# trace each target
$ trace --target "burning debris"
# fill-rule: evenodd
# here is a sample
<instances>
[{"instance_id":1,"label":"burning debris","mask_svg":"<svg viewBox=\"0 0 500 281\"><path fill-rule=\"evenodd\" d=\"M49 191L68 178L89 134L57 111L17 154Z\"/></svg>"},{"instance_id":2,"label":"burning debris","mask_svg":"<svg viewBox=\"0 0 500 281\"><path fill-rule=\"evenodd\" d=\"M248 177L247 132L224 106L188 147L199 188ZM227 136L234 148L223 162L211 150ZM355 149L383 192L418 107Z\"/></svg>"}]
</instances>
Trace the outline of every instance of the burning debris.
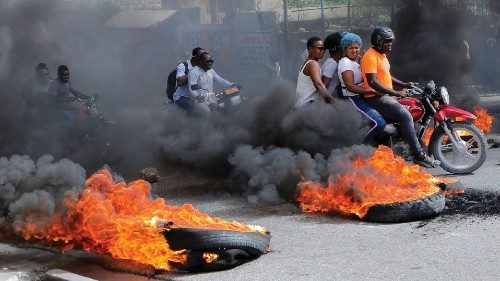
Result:
<instances>
[{"instance_id":1,"label":"burning debris","mask_svg":"<svg viewBox=\"0 0 500 281\"><path fill-rule=\"evenodd\" d=\"M35 165L28 157L14 156L10 159L0 158L0 173L4 189L1 205L9 210L2 222L2 227L10 233L3 232L4 239L9 236L20 235L26 240L59 248L64 251L72 249L80 249L88 252L110 255L118 259L131 260L163 270L172 270L171 263L186 264L189 249L171 250L162 233L171 228L197 228L215 231L221 230L251 233L268 237L267 231L262 227L227 221L218 218L214 218L202 213L189 204L177 207L167 205L164 199L151 199L150 186L145 180L139 180L127 185L123 182L116 181L109 170L101 170L83 182L84 169L68 160L51 163L53 159L48 156L40 158ZM44 188L31 190L34 186ZM167 220L169 228L164 227Z\"/></svg>"},{"instance_id":2,"label":"burning debris","mask_svg":"<svg viewBox=\"0 0 500 281\"><path fill-rule=\"evenodd\" d=\"M300 186L300 192L297 199L302 209L307 212L338 212L346 214L354 214L360 218L364 217L373 206L403 202L410 202L431 196L440 192L438 185L442 180L434 177L422 170L419 166L407 164L402 158L396 157L389 148L381 146L368 158L354 157L353 163L338 163L337 166L351 166L352 170L329 177L326 185L312 181L301 181Z\"/></svg>"},{"instance_id":3,"label":"burning debris","mask_svg":"<svg viewBox=\"0 0 500 281\"><path fill-rule=\"evenodd\" d=\"M488 191L472 189L463 189L459 190L451 190L447 197L446 207L442 214L451 215L464 215L468 214L477 215L500 215L500 193L493 191Z\"/></svg>"}]
</instances>

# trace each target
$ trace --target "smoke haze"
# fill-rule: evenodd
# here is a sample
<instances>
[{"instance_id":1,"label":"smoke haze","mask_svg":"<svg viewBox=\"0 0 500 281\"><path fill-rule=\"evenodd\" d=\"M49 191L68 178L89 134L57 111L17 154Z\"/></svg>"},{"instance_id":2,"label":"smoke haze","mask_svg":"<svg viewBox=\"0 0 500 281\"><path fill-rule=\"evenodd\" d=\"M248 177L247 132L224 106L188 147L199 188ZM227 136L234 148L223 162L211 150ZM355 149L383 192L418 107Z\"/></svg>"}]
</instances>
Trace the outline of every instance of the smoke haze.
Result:
<instances>
[{"instance_id":1,"label":"smoke haze","mask_svg":"<svg viewBox=\"0 0 500 281\"><path fill-rule=\"evenodd\" d=\"M181 19L174 19L166 30L105 28L105 23L120 10L111 5L84 6L68 9L62 0L34 1L23 0L10 5L8 0L0 3L0 95L2 99L0 106L0 156L26 154L35 159L48 154L54 155L53 159L40 166L64 169L62 162L74 167L61 159L68 158L91 171L108 164L126 177L135 177L138 170L146 166L166 166L173 171L180 167L232 177L239 186L243 185L250 201L276 202L293 197L294 187L300 176L307 179L322 180L330 173L335 173L349 166L333 164L335 158L348 159L354 155L364 155L371 150L365 147L346 148L360 143L368 129L367 122L348 102L338 101L334 105L316 104L296 110L294 106L295 85L291 82L277 79L273 84L262 69L248 70L246 65L239 65L234 62L224 63L224 52L208 49L217 61L214 67L219 74L231 81L245 86L242 94L247 96L243 109L237 115L224 115L217 113L189 116L171 104L162 113L160 103L166 100L164 90L167 73L191 50L180 50L177 42L168 39L175 35ZM469 94L466 87L475 76L471 73L479 62L478 58L485 35L472 29L471 15L465 12L417 4L413 4L397 12L393 28L397 39L390 59L395 76L404 80L423 81L430 79L450 88L453 103L470 109L478 103L477 95ZM34 77L34 65L46 61L53 79L59 64L69 65L72 80L83 93L90 95L100 94L97 106L104 117L119 122L103 134L110 139L112 150L111 155L105 155L98 149L92 149L72 142L71 133L57 123L51 123L49 113L33 111L24 85ZM5 205L10 217L23 216L23 202L30 202L35 206L46 205L42 213L51 213L58 205L50 203L55 195L42 188L35 188L22 193L16 188L20 182L3 185ZM28 159L13 157L4 159L8 166L19 162L30 163ZM464 39L469 43L471 59L466 61ZM34 165L28 170L34 173L39 165L31 161ZM34 187L47 186L40 182L35 182Z\"/></svg>"},{"instance_id":2,"label":"smoke haze","mask_svg":"<svg viewBox=\"0 0 500 281\"><path fill-rule=\"evenodd\" d=\"M46 154L35 161L27 156L14 155L9 158L3 157L0 158L0 210L2 210L2 218L0 222L4 224L3 227L19 227L29 224L43 228L47 224L52 222L54 212L58 211L60 212L64 211L63 198L72 198L76 199L85 185L85 170L79 165L67 159L55 161L53 157Z\"/></svg>"}]
</instances>

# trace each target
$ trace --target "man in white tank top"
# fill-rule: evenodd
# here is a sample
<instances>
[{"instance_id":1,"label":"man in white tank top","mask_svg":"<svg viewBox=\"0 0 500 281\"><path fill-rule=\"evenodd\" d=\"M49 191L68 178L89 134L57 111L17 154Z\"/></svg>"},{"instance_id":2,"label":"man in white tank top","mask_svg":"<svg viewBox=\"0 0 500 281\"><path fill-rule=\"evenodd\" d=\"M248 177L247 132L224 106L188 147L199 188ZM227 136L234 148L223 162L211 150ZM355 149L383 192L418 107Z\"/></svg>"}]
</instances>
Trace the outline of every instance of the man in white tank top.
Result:
<instances>
[{"instance_id":1,"label":"man in white tank top","mask_svg":"<svg viewBox=\"0 0 500 281\"><path fill-rule=\"evenodd\" d=\"M318 61L323 57L325 50L322 39L318 37L311 37L307 42L308 57L306 61L300 69L297 80L296 97L296 101L295 106L296 108L304 106L306 104L319 100L323 100L327 103L332 103L334 100L332 96L328 94L327 90L321 79L321 70Z\"/></svg>"}]
</instances>

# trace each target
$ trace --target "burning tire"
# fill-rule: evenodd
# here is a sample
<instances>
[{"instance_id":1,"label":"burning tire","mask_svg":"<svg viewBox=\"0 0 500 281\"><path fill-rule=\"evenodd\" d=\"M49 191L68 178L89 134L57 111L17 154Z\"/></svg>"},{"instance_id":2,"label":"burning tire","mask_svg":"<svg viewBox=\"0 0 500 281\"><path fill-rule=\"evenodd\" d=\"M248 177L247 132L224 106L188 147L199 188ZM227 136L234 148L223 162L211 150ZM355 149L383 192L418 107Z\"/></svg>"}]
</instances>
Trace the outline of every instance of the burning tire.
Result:
<instances>
[{"instance_id":1,"label":"burning tire","mask_svg":"<svg viewBox=\"0 0 500 281\"><path fill-rule=\"evenodd\" d=\"M208 271L229 269L256 258L265 253L269 247L270 239L269 233L265 235L254 232L244 232L225 230L217 230L186 228L178 228L165 231L164 235L169 245L172 250L180 250L185 249L189 251L188 256L188 261L186 265L176 265L176 269L188 271ZM208 261L207 257L214 257Z\"/></svg>"},{"instance_id":2,"label":"burning tire","mask_svg":"<svg viewBox=\"0 0 500 281\"><path fill-rule=\"evenodd\" d=\"M402 222L406 222L425 219L436 216L444 210L445 206L445 195L441 192L437 192L437 193L422 199L406 202L399 202L388 204L375 205L371 207L363 218L364 220L374 222L393 223Z\"/></svg>"}]
</instances>

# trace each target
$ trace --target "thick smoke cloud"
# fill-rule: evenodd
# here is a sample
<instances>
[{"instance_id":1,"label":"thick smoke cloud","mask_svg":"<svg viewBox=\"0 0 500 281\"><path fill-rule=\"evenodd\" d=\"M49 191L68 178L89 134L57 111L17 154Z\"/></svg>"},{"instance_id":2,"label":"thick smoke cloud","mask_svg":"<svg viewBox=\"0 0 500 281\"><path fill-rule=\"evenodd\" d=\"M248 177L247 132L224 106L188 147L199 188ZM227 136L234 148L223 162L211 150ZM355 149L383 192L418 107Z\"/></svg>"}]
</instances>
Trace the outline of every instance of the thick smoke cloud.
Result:
<instances>
[{"instance_id":1,"label":"thick smoke cloud","mask_svg":"<svg viewBox=\"0 0 500 281\"><path fill-rule=\"evenodd\" d=\"M52 221L55 212L64 212L63 198L77 198L85 185L85 172L84 168L67 159L63 159L55 162L53 157L49 155L41 156L36 162L27 156L14 155L9 158L3 157L0 158L0 209L2 214L0 222L4 223L3 227L21 227L27 224L42 228Z\"/></svg>"},{"instance_id":2,"label":"thick smoke cloud","mask_svg":"<svg viewBox=\"0 0 500 281\"><path fill-rule=\"evenodd\" d=\"M449 90L453 104L470 110L479 103L478 93L467 86L479 83L489 85L493 81L484 81L483 77L491 76L491 70L499 65L493 58L496 56L487 55L488 51L486 42L489 37L495 37L494 31L487 28L482 28L477 24L478 18L467 9L458 8L437 3L433 1L416 1L405 5L394 17L393 28L396 35L396 39L391 56L391 62L395 76L407 81L425 82L433 79L437 84L446 86Z\"/></svg>"},{"instance_id":3,"label":"thick smoke cloud","mask_svg":"<svg viewBox=\"0 0 500 281\"><path fill-rule=\"evenodd\" d=\"M24 0L14 2L4 1L0 3L0 94L2 100L0 107L0 155L27 154L36 158L48 153L59 159L67 157L94 171L107 163L127 174L135 176L138 169L157 163L154 152L145 149L155 137L146 134L152 130L150 116L142 116L132 111L137 108L158 107L158 103L151 98L162 90L150 81L156 80L158 85L163 84L162 77L166 70L158 68L152 70L153 74L144 74L146 65L151 66L152 56L138 56L134 49L124 47L119 36L113 36L117 31L104 27L106 21L119 10L111 6L103 5L68 8L66 1L53 0L45 1ZM100 94L96 106L105 118L119 121L115 127L103 129L97 134L86 134L81 123L63 124L63 119L55 112L46 107L42 108L31 92L34 79L34 67L42 61L48 65L52 79L57 77L57 66L61 64L69 65L71 79L76 88L87 95ZM112 152L105 151L109 142L112 146ZM144 77L138 84L136 77ZM136 138L138 132L145 136ZM133 108L126 111L124 107Z\"/></svg>"},{"instance_id":4,"label":"thick smoke cloud","mask_svg":"<svg viewBox=\"0 0 500 281\"><path fill-rule=\"evenodd\" d=\"M301 151L295 152L289 149L272 147L265 149L261 147L256 148L246 145L238 147L234 153L229 157L229 161L234 167L233 175L238 184L242 185L245 189L249 201L255 203L259 202L276 203L282 202L284 198L292 202L296 198L297 185L302 179L319 182L326 182L328 177L342 174L353 171L355 169L352 165L354 157L365 159L372 155L374 151L373 147L358 145L346 148L333 149L327 158L319 153L313 156L305 152Z\"/></svg>"},{"instance_id":5,"label":"thick smoke cloud","mask_svg":"<svg viewBox=\"0 0 500 281\"><path fill-rule=\"evenodd\" d=\"M264 146L279 146L297 150L303 150L311 154L320 153L327 154L332 149L359 143L368 129L361 116L348 102L338 101L333 105L325 104L315 104L298 109L293 108L295 98L293 87L288 83L279 80L269 92L249 100L241 111L230 116L214 113L191 117L186 116L176 108L172 108L167 114L164 129L158 141L162 148L165 156L170 160L212 171L222 167L227 171L227 158L232 151L241 145Z\"/></svg>"},{"instance_id":6,"label":"thick smoke cloud","mask_svg":"<svg viewBox=\"0 0 500 281\"><path fill-rule=\"evenodd\" d=\"M280 81L270 85L248 85L244 66L227 75L253 92L242 92L249 97L239 114L227 115L216 113L189 116L172 105L163 114L159 113L167 73L180 58L173 54L175 49L154 32L132 44L125 41L148 30L128 32L104 27L106 21L117 12L116 8L104 5L93 8L65 9L61 1L32 1L26 0L14 5L0 2L0 92L3 101L0 105L0 155L27 154L35 158L50 152L57 159L68 157L90 170L99 168L105 163L129 177L135 177L137 170L146 166L168 165L175 170L179 166L209 172L217 172L225 176L232 173L235 180L247 179L245 185L251 201L279 201L279 197L291 199L298 177L325 180L325 176L343 169L346 165L332 164L333 158L351 157L371 150L365 147L337 150L360 143L367 130L366 121L348 102L340 101L333 105L319 104L295 110L293 106L295 89L292 83ZM477 97L464 92L470 63L465 58L463 40L469 41L472 62L472 50L477 50L472 31L466 27L470 24L469 14L417 5L408 7L397 14L394 28L397 38L391 58L395 75L405 80L423 80L432 79L450 88L455 103L470 108L477 103ZM104 157L99 150L87 149L68 140L66 130L58 125L49 126L44 113L33 116L23 85L32 78L34 65L42 61L48 63L53 79L57 65L67 64L78 89L87 94L101 94L98 107L105 117L117 120L118 124L109 131L113 153ZM23 202L50 202L54 193L30 190L22 197L13 184L4 186L6 201L15 198L22 203L5 206L12 214L23 216ZM45 204L47 208L40 213L50 213L58 205ZM215 64L216 70L224 76L225 65ZM173 28L164 32L175 34Z\"/></svg>"}]
</instances>

